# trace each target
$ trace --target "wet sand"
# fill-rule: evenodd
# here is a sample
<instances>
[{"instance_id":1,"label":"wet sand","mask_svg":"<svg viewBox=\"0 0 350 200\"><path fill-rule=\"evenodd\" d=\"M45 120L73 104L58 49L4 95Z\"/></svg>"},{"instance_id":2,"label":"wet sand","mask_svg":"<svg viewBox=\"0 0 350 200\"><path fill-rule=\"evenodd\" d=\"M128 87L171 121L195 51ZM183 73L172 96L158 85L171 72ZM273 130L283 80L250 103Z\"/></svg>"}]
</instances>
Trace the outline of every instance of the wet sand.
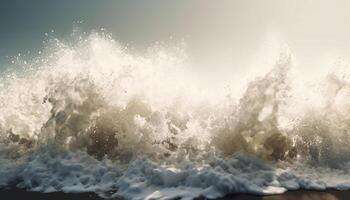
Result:
<instances>
[{"instance_id":1,"label":"wet sand","mask_svg":"<svg viewBox=\"0 0 350 200\"><path fill-rule=\"evenodd\" d=\"M223 198L216 199L218 200L345 200L350 199L350 190L344 191L329 190L323 191L315 191L300 190L296 191L289 191L285 193L280 195L262 196L258 196L241 194L229 195ZM60 200L102 200L104 199L93 193L76 193L78 194L70 193L57 192L49 193L31 192L19 189L8 189L4 190L0 190L0 199L5 200ZM206 198L197 198L201 200ZM116 200L117 198L113 199Z\"/></svg>"},{"instance_id":2,"label":"wet sand","mask_svg":"<svg viewBox=\"0 0 350 200\"><path fill-rule=\"evenodd\" d=\"M226 197L218 199L219 200L350 200L350 190L344 191L332 190L320 191L298 190L296 191L289 191L283 194L277 195L264 196L242 195L229 195Z\"/></svg>"},{"instance_id":3,"label":"wet sand","mask_svg":"<svg viewBox=\"0 0 350 200\"><path fill-rule=\"evenodd\" d=\"M70 193L56 192L50 193L32 192L20 189L3 189L5 190L0 190L0 199L3 200L102 200L104 199L100 197L94 193Z\"/></svg>"}]
</instances>

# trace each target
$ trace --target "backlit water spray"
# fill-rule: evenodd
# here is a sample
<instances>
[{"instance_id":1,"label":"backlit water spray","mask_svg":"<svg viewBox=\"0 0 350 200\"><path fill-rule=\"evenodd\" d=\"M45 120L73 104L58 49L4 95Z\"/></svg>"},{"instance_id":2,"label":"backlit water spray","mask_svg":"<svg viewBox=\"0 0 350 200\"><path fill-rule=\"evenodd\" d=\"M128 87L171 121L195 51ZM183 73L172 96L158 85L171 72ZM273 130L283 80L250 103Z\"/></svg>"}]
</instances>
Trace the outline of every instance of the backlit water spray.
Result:
<instances>
[{"instance_id":1,"label":"backlit water spray","mask_svg":"<svg viewBox=\"0 0 350 200\"><path fill-rule=\"evenodd\" d=\"M156 46L143 55L131 53L128 49L114 41L108 34L91 34L72 43L53 40L44 52L29 61L18 59L14 65L23 66L16 72L6 73L1 77L0 102L0 187L17 187L35 191L95 192L104 197L123 197L127 199L170 199L179 197L189 199L200 196L215 198L231 193L273 194L300 188L322 190L327 188L350 189L350 147L350 122L349 111L350 86L349 71L345 65L337 66L321 79L303 81L293 73L293 59L290 52L283 52L268 71L254 78L245 86L227 85L203 83L188 65L185 50L180 46L169 49Z\"/></svg>"}]
</instances>

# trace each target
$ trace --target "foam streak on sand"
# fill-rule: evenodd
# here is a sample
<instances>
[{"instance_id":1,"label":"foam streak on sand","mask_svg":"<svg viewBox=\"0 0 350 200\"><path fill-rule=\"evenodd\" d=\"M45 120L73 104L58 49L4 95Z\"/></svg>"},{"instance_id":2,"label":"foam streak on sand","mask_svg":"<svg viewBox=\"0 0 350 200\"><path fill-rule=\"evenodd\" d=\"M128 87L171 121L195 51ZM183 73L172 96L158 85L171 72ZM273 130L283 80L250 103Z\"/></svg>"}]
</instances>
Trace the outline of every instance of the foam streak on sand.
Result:
<instances>
[{"instance_id":1,"label":"foam streak on sand","mask_svg":"<svg viewBox=\"0 0 350 200\"><path fill-rule=\"evenodd\" d=\"M313 87L305 86L291 75L291 56L287 53L282 54L270 71L252 80L242 94L230 92L205 84L198 80L186 65L185 55L180 47L167 51L159 47L154 48L146 55L133 55L106 34L92 34L71 46L58 41L47 48L47 52L29 62L23 63L26 68L20 72L10 73L2 77L0 92L0 182L1 187L10 186L44 192L62 191L67 192L95 192L105 197L121 196L130 199L170 199L178 197L189 199L200 196L215 198L231 193L274 194L301 188L323 190L327 188L350 189L350 149L347 145L350 141L350 124L348 99L350 92L348 73L336 69Z\"/></svg>"}]
</instances>

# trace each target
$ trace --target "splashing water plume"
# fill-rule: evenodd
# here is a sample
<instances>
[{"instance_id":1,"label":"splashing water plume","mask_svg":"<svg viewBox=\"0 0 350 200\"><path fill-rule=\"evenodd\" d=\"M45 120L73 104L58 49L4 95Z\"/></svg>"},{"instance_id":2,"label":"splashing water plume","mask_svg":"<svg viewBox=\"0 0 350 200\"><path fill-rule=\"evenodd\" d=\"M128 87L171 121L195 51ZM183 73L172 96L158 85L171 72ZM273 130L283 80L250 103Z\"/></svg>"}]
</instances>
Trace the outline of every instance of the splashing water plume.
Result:
<instances>
[{"instance_id":1,"label":"splashing water plume","mask_svg":"<svg viewBox=\"0 0 350 200\"><path fill-rule=\"evenodd\" d=\"M282 53L270 71L250 82L243 93L212 87L219 85L200 82L186 62L186 54L181 46L169 50L156 45L143 55L132 53L116 42L107 34L93 34L81 38L71 44L53 40L44 53L25 64L23 70L2 76L0 92L0 185L24 188L37 191L96 192L105 197L121 196L130 199L168 199L180 197L189 199L202 195L211 199L235 192L262 194L280 193L290 189L323 189L327 188L350 189L349 173L350 149L346 146L350 141L350 119L347 115L350 107L347 101L350 94L349 75L347 66L341 66L332 71L321 81L314 82L312 87L296 78L289 72L293 69L291 53Z\"/></svg>"}]
</instances>

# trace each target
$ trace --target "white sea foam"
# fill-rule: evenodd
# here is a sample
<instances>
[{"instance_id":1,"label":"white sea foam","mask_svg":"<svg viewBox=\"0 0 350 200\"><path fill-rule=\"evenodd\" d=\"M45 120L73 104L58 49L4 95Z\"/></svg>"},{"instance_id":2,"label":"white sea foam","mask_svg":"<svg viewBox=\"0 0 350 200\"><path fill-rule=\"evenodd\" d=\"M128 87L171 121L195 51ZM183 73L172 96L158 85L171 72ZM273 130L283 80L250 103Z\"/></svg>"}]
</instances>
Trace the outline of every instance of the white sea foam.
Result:
<instances>
[{"instance_id":1,"label":"white sea foam","mask_svg":"<svg viewBox=\"0 0 350 200\"><path fill-rule=\"evenodd\" d=\"M181 47L166 49L158 46L143 55L132 53L105 34L93 34L70 44L55 40L48 46L46 52L31 61L17 61L23 68L12 73L8 73L1 77L0 101L0 183L2 187L13 186L43 192L61 191L70 192L95 192L105 197L121 196L130 199L170 199L178 197L190 199L200 196L215 198L231 193L273 194L302 188L323 190L327 188L350 189L350 150L347 145L350 141L348 112L349 108L347 101L350 91L347 68L343 66L336 68L321 80L308 84L295 77L291 72L292 60L290 53L283 53L269 72L253 79L246 87L243 93L234 85L218 87L222 83L210 84L201 82L186 62L186 55Z\"/></svg>"}]
</instances>

